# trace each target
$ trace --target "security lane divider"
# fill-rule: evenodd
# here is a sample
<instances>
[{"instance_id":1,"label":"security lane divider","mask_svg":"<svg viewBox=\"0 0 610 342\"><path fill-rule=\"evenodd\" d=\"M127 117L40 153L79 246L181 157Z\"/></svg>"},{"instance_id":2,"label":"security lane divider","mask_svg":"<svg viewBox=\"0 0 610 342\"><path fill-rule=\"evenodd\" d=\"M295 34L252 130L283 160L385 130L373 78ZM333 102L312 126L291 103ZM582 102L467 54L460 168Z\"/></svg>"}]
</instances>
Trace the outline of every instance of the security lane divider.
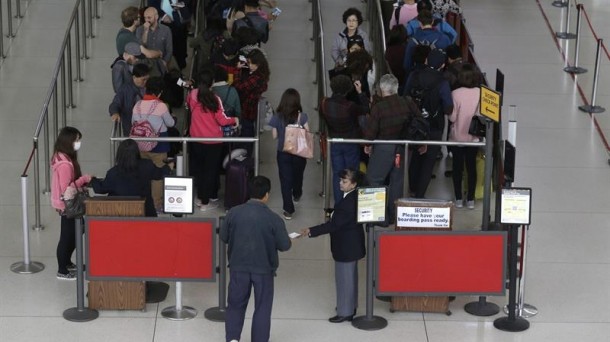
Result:
<instances>
[{"instance_id":1,"label":"security lane divider","mask_svg":"<svg viewBox=\"0 0 610 342\"><path fill-rule=\"evenodd\" d=\"M211 321L218 322L225 322L225 318L227 306L227 297L226 293L227 287L226 283L227 281L227 255L226 244L218 238L218 265L216 271L219 275L218 286L218 292L219 302L218 306L207 309L204 313L205 318ZM226 216L221 216L219 219L219 224L215 234L219 234L219 229L223 224Z\"/></svg>"},{"instance_id":2,"label":"security lane divider","mask_svg":"<svg viewBox=\"0 0 610 342\"><path fill-rule=\"evenodd\" d=\"M556 37L560 39L575 39L577 35L575 33L571 33L569 32L570 28L570 0L567 0L567 5L565 6L565 10L564 12L562 8L562 13L564 13L564 17L563 15L561 22L565 25L559 30L563 30L561 31L557 31L556 33Z\"/></svg>"},{"instance_id":3,"label":"security lane divider","mask_svg":"<svg viewBox=\"0 0 610 342\"><path fill-rule=\"evenodd\" d=\"M565 66L563 70L566 72L574 74L579 74L586 73L588 70L579 66L579 61L580 39L581 17L583 8L582 4L577 4L577 10L578 14L577 15L576 36L574 54L574 62L573 66L569 66L569 60L566 55L565 61ZM569 52L566 50L566 54Z\"/></svg>"},{"instance_id":4,"label":"security lane divider","mask_svg":"<svg viewBox=\"0 0 610 342\"><path fill-rule=\"evenodd\" d=\"M29 228L28 213L27 179L26 171L34 155L33 150L28 160L26 168L21 177L22 220L23 240L23 247L24 261L13 263L10 267L11 271L21 274L30 274L37 273L44 270L45 266L43 263L30 260Z\"/></svg>"},{"instance_id":5,"label":"security lane divider","mask_svg":"<svg viewBox=\"0 0 610 342\"><path fill-rule=\"evenodd\" d=\"M591 100L590 104L587 104L579 106L579 110L592 114L593 113L601 113L605 112L605 108L598 105L596 105L597 92L599 75L601 54L602 47L603 43L603 39L597 39L597 49L595 63L592 91Z\"/></svg>"},{"instance_id":6,"label":"security lane divider","mask_svg":"<svg viewBox=\"0 0 610 342\"><path fill-rule=\"evenodd\" d=\"M218 142L222 143L227 142L254 143L254 150L253 148L254 156L254 174L259 175L260 145L260 138L258 137L224 137L220 138L184 137L169 137L147 138L125 137L110 137L110 147L112 154L111 162L110 166L114 166L114 155L116 148L115 149L117 143L127 139L131 139L135 141L145 141L168 142L181 142L183 146L183 155L185 158L185 163L188 163L188 143L209 142ZM186 175L185 171L184 175Z\"/></svg>"}]
</instances>

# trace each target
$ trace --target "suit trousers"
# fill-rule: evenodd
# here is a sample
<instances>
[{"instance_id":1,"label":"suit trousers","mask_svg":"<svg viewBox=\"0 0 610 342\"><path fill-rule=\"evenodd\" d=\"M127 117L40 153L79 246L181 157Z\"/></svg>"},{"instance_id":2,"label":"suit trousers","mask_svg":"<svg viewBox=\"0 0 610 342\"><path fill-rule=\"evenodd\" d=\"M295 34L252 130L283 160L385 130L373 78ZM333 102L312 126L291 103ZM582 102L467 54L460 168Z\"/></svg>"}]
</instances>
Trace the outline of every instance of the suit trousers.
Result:
<instances>
[{"instance_id":1,"label":"suit trousers","mask_svg":"<svg viewBox=\"0 0 610 342\"><path fill-rule=\"evenodd\" d=\"M236 340L240 340L245 318L246 311L252 288L254 288L255 304L255 308L252 321L251 334L251 342L268 342L270 336L271 316L274 292L274 275L270 273L268 274L256 274L248 272L231 271L230 272L230 281L228 289L228 303L225 320L226 341Z\"/></svg>"},{"instance_id":2,"label":"suit trousers","mask_svg":"<svg viewBox=\"0 0 610 342\"><path fill-rule=\"evenodd\" d=\"M335 261L335 272L336 294L336 311L338 316L349 316L353 315L357 307L358 301L358 278L357 261L347 262L341 262Z\"/></svg>"}]
</instances>

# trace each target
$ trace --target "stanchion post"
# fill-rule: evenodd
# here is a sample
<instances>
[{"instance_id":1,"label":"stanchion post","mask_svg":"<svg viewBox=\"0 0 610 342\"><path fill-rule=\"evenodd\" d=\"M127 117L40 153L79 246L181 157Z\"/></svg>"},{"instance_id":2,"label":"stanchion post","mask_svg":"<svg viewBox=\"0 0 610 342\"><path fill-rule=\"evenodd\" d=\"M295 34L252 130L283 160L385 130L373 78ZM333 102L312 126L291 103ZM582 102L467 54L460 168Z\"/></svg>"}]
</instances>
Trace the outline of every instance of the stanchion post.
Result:
<instances>
[{"instance_id":1,"label":"stanchion post","mask_svg":"<svg viewBox=\"0 0 610 342\"><path fill-rule=\"evenodd\" d=\"M584 112L591 113L601 113L605 112L605 108L600 106L596 105L596 100L599 75L601 55L601 48L603 43L603 39L598 39L597 44L597 49L595 65L593 83L592 89L591 104L589 105L585 105L579 106L579 109Z\"/></svg>"},{"instance_id":2,"label":"stanchion post","mask_svg":"<svg viewBox=\"0 0 610 342\"><path fill-rule=\"evenodd\" d=\"M568 6L568 1L560 0L556 0L552 2L552 5L555 7L559 7L559 8Z\"/></svg>"},{"instance_id":3,"label":"stanchion post","mask_svg":"<svg viewBox=\"0 0 610 342\"><path fill-rule=\"evenodd\" d=\"M161 315L166 318L170 320L186 320L194 318L197 314L197 310L192 307L182 305L182 282L177 281L175 285L176 299L176 305L168 307L162 310ZM177 176L183 176L185 172L183 156L178 155L176 161L176 168Z\"/></svg>"},{"instance_id":4,"label":"stanchion post","mask_svg":"<svg viewBox=\"0 0 610 342\"><path fill-rule=\"evenodd\" d=\"M15 18L23 18L23 16L21 12L21 2L20 0L16 0L16 6L17 12L15 16Z\"/></svg>"},{"instance_id":5,"label":"stanchion post","mask_svg":"<svg viewBox=\"0 0 610 342\"><path fill-rule=\"evenodd\" d=\"M385 328L388 323L386 319L382 317L373 315L373 310L374 290L375 286L374 279L375 272L374 267L375 243L374 228L371 224L366 224L367 238L367 254L366 258L367 272L366 295L366 315L355 317L352 322L352 325L357 328L363 330L379 330Z\"/></svg>"},{"instance_id":6,"label":"stanchion post","mask_svg":"<svg viewBox=\"0 0 610 342\"><path fill-rule=\"evenodd\" d=\"M11 271L20 274L31 274L41 272L45 267L45 265L39 262L33 261L30 260L29 229L28 216L27 183L27 175L21 175L21 186L22 208L22 219L23 239L24 257L24 261L13 263L10 267Z\"/></svg>"},{"instance_id":7,"label":"stanchion post","mask_svg":"<svg viewBox=\"0 0 610 342\"><path fill-rule=\"evenodd\" d=\"M565 19L564 24L565 22L565 27L564 31L556 32L556 37L560 39L574 39L576 38L576 34L572 33L569 32L570 26L570 9L569 0L567 0L566 10L565 15Z\"/></svg>"},{"instance_id":8,"label":"stanchion post","mask_svg":"<svg viewBox=\"0 0 610 342\"><path fill-rule=\"evenodd\" d=\"M6 58L6 55L4 53L4 48L3 43L4 45L3 32L3 18L2 1L0 1L0 58L2 59Z\"/></svg>"},{"instance_id":9,"label":"stanchion post","mask_svg":"<svg viewBox=\"0 0 610 342\"><path fill-rule=\"evenodd\" d=\"M525 296L526 263L527 257L527 248L528 250L527 241L528 237L529 225L521 225L522 233L521 263L519 283L518 310L519 316L521 317L528 318L537 315L538 310L535 306L528 304L524 302Z\"/></svg>"},{"instance_id":10,"label":"stanchion post","mask_svg":"<svg viewBox=\"0 0 610 342\"><path fill-rule=\"evenodd\" d=\"M486 155L485 164L485 172L483 209L482 226L482 230L486 232L489 228L490 216L490 205L491 183L493 159L492 157L493 149L493 129L494 125L491 120L486 120L486 140L485 151ZM481 295L477 301L468 303L464 306L464 310L469 313L476 316L491 316L500 312L499 306L494 303L487 302L486 297Z\"/></svg>"},{"instance_id":11,"label":"stanchion post","mask_svg":"<svg viewBox=\"0 0 610 342\"><path fill-rule=\"evenodd\" d=\"M577 15L576 36L573 66L566 66L563 70L569 73L575 74L579 74L587 72L587 69L578 66L579 62L580 37L581 19L583 5L578 3L576 7L577 9ZM568 60L566 55L566 64ZM567 55L567 50L566 53Z\"/></svg>"},{"instance_id":12,"label":"stanchion post","mask_svg":"<svg viewBox=\"0 0 610 342\"><path fill-rule=\"evenodd\" d=\"M326 211L327 217L329 217L330 204L331 192L332 174L331 170L332 164L331 162L326 162L324 166L325 177L324 182L324 187L323 191L322 196L324 196L324 208ZM326 152L326 157L329 161L331 157L331 147L332 143L330 137L327 137Z\"/></svg>"},{"instance_id":13,"label":"stanchion post","mask_svg":"<svg viewBox=\"0 0 610 342\"><path fill-rule=\"evenodd\" d=\"M15 35L13 31L12 8L12 4L11 0L8 0L7 3L7 8L8 16L7 14L8 24L8 33L7 38L13 38L16 36Z\"/></svg>"},{"instance_id":14,"label":"stanchion post","mask_svg":"<svg viewBox=\"0 0 610 342\"><path fill-rule=\"evenodd\" d=\"M218 238L219 262L218 270L219 278L218 286L219 302L218 306L207 309L204 313L205 318L211 321L218 322L225 322L226 308L226 276L227 270L226 255L226 244ZM219 219L219 226L216 231L219 233L219 229L222 225L224 221L225 217L221 216Z\"/></svg>"},{"instance_id":15,"label":"stanchion post","mask_svg":"<svg viewBox=\"0 0 610 342\"><path fill-rule=\"evenodd\" d=\"M97 310L84 307L84 276L83 253L83 221L82 217L75 218L76 234L76 251L77 279L76 283L77 291L77 307L69 308L63 312L63 317L67 320L75 322L86 322L98 318L99 314Z\"/></svg>"},{"instance_id":16,"label":"stanchion post","mask_svg":"<svg viewBox=\"0 0 610 342\"><path fill-rule=\"evenodd\" d=\"M530 326L529 322L525 319L516 315L516 293L517 261L518 239L518 225L508 225L509 233L510 248L509 253L509 292L508 317L497 318L494 322L494 327L500 330L512 332L517 332L527 330Z\"/></svg>"}]
</instances>

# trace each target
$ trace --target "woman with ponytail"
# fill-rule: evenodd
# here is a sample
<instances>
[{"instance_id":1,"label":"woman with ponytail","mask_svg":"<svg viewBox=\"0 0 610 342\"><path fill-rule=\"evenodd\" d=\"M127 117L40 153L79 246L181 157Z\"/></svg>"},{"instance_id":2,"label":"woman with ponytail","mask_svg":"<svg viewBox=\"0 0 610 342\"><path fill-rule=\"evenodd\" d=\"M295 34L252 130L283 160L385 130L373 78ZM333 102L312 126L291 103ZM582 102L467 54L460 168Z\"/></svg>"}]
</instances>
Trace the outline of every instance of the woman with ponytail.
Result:
<instances>
[{"instance_id":1,"label":"woman with ponytail","mask_svg":"<svg viewBox=\"0 0 610 342\"><path fill-rule=\"evenodd\" d=\"M214 76L212 70L203 70L200 75L198 87L189 93L186 101L191 112L191 116L189 132L191 137L218 138L223 137L222 126L239 125L239 119L235 117L226 117L221 99L212 92L211 88L214 81ZM191 172L194 177L196 185L196 191L195 204L204 212L218 207L217 200L219 181L219 167L223 152L222 142L217 142L201 142L192 144L190 157Z\"/></svg>"}]
</instances>

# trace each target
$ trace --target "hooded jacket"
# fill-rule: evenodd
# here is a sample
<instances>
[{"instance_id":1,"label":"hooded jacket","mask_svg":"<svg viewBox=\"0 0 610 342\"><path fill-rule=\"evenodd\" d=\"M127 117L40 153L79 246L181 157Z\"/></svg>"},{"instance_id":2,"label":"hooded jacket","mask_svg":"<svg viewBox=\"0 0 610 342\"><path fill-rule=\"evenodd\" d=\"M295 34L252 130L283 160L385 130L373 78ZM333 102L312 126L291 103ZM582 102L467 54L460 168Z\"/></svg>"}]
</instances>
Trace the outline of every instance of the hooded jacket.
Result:
<instances>
[{"instance_id":1,"label":"hooded jacket","mask_svg":"<svg viewBox=\"0 0 610 342\"><path fill-rule=\"evenodd\" d=\"M51 163L52 174L51 185L51 204L53 208L60 210L65 209L65 205L61 198L67 187L74 181L76 187L81 187L89 182L92 176L88 175L84 175L75 180L74 179L74 167L69 157L63 153L57 153L53 155Z\"/></svg>"}]
</instances>

